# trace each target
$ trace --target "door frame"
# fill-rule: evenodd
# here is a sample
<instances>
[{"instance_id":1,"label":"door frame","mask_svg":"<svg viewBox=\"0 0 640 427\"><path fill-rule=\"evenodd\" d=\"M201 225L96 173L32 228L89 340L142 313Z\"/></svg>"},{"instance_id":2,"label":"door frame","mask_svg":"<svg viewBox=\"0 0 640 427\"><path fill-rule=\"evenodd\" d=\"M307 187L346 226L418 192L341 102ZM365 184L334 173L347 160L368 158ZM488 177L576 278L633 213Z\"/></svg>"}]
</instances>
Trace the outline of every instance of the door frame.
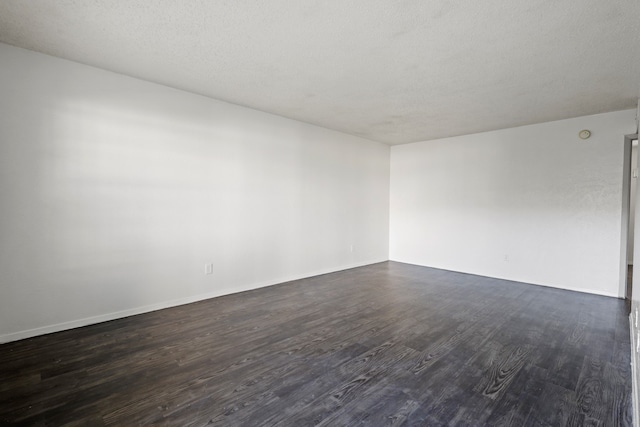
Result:
<instances>
[{"instance_id":1,"label":"door frame","mask_svg":"<svg viewBox=\"0 0 640 427\"><path fill-rule=\"evenodd\" d=\"M619 291L618 294L619 298L626 298L627 271L627 260L628 240L630 205L631 171L631 167L632 141L638 139L638 134L630 134L624 136L623 157L623 170L622 193L621 232L620 265Z\"/></svg>"}]
</instances>

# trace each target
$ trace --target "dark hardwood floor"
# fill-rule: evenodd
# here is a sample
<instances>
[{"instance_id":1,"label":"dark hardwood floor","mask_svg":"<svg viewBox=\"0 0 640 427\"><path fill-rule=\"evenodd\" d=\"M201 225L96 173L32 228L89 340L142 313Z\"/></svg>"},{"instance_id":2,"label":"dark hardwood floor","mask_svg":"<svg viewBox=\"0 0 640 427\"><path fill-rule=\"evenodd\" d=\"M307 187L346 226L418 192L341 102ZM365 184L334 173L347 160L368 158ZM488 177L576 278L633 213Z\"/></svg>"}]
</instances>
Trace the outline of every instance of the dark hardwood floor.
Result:
<instances>
[{"instance_id":1,"label":"dark hardwood floor","mask_svg":"<svg viewBox=\"0 0 640 427\"><path fill-rule=\"evenodd\" d=\"M631 387L629 325L622 300L390 262L386 262L163 310L7 344L0 345L0 423L24 425L108 425L331 426L631 426Z\"/></svg>"}]
</instances>

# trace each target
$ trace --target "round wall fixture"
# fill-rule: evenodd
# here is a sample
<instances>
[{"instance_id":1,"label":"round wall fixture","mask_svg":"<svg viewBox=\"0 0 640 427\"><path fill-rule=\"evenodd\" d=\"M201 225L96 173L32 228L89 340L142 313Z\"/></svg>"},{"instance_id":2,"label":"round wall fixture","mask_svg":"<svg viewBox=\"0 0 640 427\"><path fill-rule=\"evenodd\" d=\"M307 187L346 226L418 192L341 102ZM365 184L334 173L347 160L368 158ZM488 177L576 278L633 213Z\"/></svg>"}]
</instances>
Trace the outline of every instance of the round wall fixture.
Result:
<instances>
[{"instance_id":1,"label":"round wall fixture","mask_svg":"<svg viewBox=\"0 0 640 427\"><path fill-rule=\"evenodd\" d=\"M589 130L585 129L579 132L579 137L582 139L587 139L591 136L591 132Z\"/></svg>"}]
</instances>

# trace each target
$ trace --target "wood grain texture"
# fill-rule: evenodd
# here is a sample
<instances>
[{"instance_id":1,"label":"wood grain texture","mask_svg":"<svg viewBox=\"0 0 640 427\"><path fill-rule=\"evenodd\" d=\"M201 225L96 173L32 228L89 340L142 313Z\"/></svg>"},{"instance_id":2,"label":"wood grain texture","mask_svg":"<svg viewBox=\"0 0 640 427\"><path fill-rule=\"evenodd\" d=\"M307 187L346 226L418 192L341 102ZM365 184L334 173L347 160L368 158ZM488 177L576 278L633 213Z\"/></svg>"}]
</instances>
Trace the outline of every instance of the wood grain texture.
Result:
<instances>
[{"instance_id":1,"label":"wood grain texture","mask_svg":"<svg viewBox=\"0 0 640 427\"><path fill-rule=\"evenodd\" d=\"M0 346L0 424L35 425L300 426L449 426L631 426L631 400L630 348L628 322L622 300L397 263L387 262L320 276L11 343Z\"/></svg>"}]
</instances>

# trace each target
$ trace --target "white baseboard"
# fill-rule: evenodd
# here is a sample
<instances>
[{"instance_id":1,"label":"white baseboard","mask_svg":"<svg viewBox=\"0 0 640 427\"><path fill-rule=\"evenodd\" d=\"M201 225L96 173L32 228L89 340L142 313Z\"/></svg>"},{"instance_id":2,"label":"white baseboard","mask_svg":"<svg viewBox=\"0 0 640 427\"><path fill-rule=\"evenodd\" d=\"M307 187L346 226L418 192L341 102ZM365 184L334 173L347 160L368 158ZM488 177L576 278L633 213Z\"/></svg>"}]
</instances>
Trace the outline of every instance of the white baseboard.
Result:
<instances>
[{"instance_id":1,"label":"white baseboard","mask_svg":"<svg viewBox=\"0 0 640 427\"><path fill-rule=\"evenodd\" d=\"M460 273L509 281L551 288L578 292L604 296L618 298L624 298L624 296L620 297L617 291L613 292L593 290L592 289L566 286L558 286L541 283L538 283L517 278L498 276L489 276L485 274L476 273L469 271L454 270L446 268L423 264L416 262L408 261L404 261L396 259L390 259L390 261L413 265Z\"/></svg>"},{"instance_id":2,"label":"white baseboard","mask_svg":"<svg viewBox=\"0 0 640 427\"><path fill-rule=\"evenodd\" d=\"M387 261L387 259L380 259L351 264L347 264L333 268L314 271L300 275L287 276L267 281L249 284L240 286L232 291L234 292L216 291L204 294L200 294L178 299L142 306L120 311L103 314L40 327L26 330L2 334L0 336L0 343L5 343L75 328L117 319L130 316L154 311L186 304L221 296L238 293L291 281L369 265Z\"/></svg>"}]
</instances>

